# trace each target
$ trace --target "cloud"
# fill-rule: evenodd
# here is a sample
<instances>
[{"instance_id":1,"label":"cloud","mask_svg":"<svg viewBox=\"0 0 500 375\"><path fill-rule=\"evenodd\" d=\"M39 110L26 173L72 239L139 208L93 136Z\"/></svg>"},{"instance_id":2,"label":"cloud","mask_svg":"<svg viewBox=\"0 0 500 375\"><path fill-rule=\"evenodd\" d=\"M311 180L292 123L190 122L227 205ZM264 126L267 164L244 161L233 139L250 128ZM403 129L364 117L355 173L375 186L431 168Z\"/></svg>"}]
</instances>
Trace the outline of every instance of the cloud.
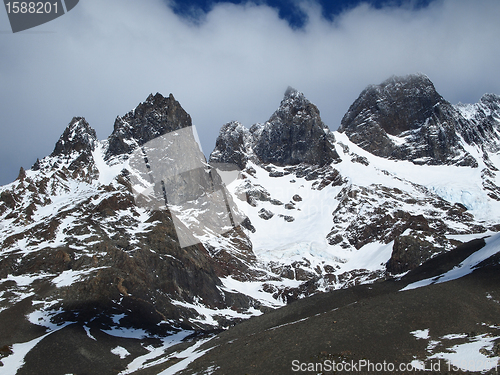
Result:
<instances>
[{"instance_id":1,"label":"cloud","mask_svg":"<svg viewBox=\"0 0 500 375\"><path fill-rule=\"evenodd\" d=\"M102 140L111 133L115 117L126 113L152 93L173 94L191 116L200 136L205 154L213 149L219 128L228 121L239 120L246 126L266 121L277 107L287 86L294 86L319 107L324 121L333 129L337 128L344 113L366 85L380 82L393 74L426 73L443 96L452 102L476 102L484 92L500 93L500 42L500 25L495 17L500 13L500 1L436 0L426 7L415 8L409 3L402 6L387 6L375 9L364 3L329 20L322 18L320 6L313 2L300 3L309 20L302 29L293 29L271 7L249 3L243 5L219 4L196 22L178 17L160 0L139 1L125 0L84 0L68 14L29 32L14 34L0 33L1 58L0 63L0 163L0 184L14 180L20 166L29 167L36 159L50 153L57 139L73 116L85 116ZM8 30L6 14L0 14L0 29Z\"/></svg>"}]
</instances>

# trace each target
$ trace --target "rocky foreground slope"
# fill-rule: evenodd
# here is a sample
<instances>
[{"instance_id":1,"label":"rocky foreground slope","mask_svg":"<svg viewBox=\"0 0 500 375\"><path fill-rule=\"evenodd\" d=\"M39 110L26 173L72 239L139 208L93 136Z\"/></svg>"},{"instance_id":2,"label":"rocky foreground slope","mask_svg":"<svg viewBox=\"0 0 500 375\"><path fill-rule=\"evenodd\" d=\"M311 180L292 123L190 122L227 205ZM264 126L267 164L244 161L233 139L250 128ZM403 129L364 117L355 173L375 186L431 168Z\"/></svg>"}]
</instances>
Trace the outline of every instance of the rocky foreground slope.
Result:
<instances>
[{"instance_id":1,"label":"rocky foreground slope","mask_svg":"<svg viewBox=\"0 0 500 375\"><path fill-rule=\"evenodd\" d=\"M500 311L499 235L486 240L475 240L447 253L439 255L400 278L323 293L304 299L259 317L253 318L217 336L200 347L201 357L190 364L179 374L284 374L297 373L376 374L419 373L430 374L497 373L500 368L500 323L498 319ZM473 272L468 266L474 266Z\"/></svg>"},{"instance_id":2,"label":"rocky foreground slope","mask_svg":"<svg viewBox=\"0 0 500 375\"><path fill-rule=\"evenodd\" d=\"M152 95L130 112L116 119L111 136L101 142L84 118L74 118L58 140L51 155L37 161L29 171L22 169L15 182L0 188L0 360L6 373L123 373L153 373L184 368L190 360L204 353L196 349L208 339L204 335L233 325L252 316L265 314L250 321L261 322L294 312L293 306L309 306L319 299L326 307L345 294L356 303L359 291L371 290L372 286L356 286L404 276L400 282L373 283L375 293L405 306L406 296L419 292L397 292L424 263L444 272L436 262L470 239L492 237L500 225L500 97L488 93L475 105L452 105L438 94L429 78L419 74L393 78L364 90L345 115L338 131L333 133L321 119L319 109L296 90L288 88L279 108L266 122L247 128L234 121L223 126L207 163L197 144L190 117L172 96ZM480 299L488 309L495 305L497 285L492 277L490 296ZM264 329L286 334L291 318ZM493 333L499 323L471 316L470 324L485 323ZM222 373L231 373L216 360L201 363ZM298 319L321 313L313 309L303 313ZM424 286L425 290L443 290L447 287ZM405 319L390 329L397 333ZM432 319L433 309L427 308L427 320ZM391 304L373 299L390 310ZM495 257L487 266L496 269ZM474 286L476 276L466 276ZM291 304L271 314L267 312ZM423 360L424 350L416 357Z\"/></svg>"}]
</instances>

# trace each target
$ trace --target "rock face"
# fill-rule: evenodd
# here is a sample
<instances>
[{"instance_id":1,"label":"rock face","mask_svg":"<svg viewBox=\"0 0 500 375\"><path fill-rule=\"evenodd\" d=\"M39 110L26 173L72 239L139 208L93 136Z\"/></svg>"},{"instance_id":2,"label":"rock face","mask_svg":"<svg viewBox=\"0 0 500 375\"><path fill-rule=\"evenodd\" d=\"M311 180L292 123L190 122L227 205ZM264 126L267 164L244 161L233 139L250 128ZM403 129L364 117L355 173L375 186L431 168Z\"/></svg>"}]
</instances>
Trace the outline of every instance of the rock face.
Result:
<instances>
[{"instance_id":1,"label":"rock face","mask_svg":"<svg viewBox=\"0 0 500 375\"><path fill-rule=\"evenodd\" d=\"M390 259L387 265L387 270L393 274L399 274L416 268L436 253L436 249L433 244L425 240L410 236L401 236L396 238L393 247L393 251Z\"/></svg>"},{"instance_id":2,"label":"rock face","mask_svg":"<svg viewBox=\"0 0 500 375\"><path fill-rule=\"evenodd\" d=\"M459 122L460 127L459 130L465 141L470 145L477 145L486 151L493 152L498 152L500 135L497 130L500 128L500 96L493 94L486 94L481 97L479 103L471 104L458 104L455 107L463 118Z\"/></svg>"},{"instance_id":3,"label":"rock face","mask_svg":"<svg viewBox=\"0 0 500 375\"><path fill-rule=\"evenodd\" d=\"M41 161L37 160L32 169L37 171L42 170L45 172L63 167L71 172L70 177L89 181L99 175L94 161L93 154L98 144L95 130L91 128L87 121L82 117L74 117L64 131L57 142L53 151L49 157L45 158Z\"/></svg>"},{"instance_id":4,"label":"rock face","mask_svg":"<svg viewBox=\"0 0 500 375\"><path fill-rule=\"evenodd\" d=\"M235 164L241 169L244 169L251 153L252 137L248 129L244 127L241 123L234 121L222 126L219 132L219 135L216 141L215 148L210 157L211 162Z\"/></svg>"},{"instance_id":5,"label":"rock face","mask_svg":"<svg viewBox=\"0 0 500 375\"><path fill-rule=\"evenodd\" d=\"M305 95L290 87L286 91L279 108L266 123L253 125L249 130L238 123L228 123L221 130L215 148L210 157L210 162L229 163L235 163L242 169L248 160L251 159L258 163L266 164L270 163L279 166L291 166L303 163L311 165L323 166L340 160L334 146L335 138L333 134L323 122L317 107L303 96Z\"/></svg>"},{"instance_id":6,"label":"rock face","mask_svg":"<svg viewBox=\"0 0 500 375\"><path fill-rule=\"evenodd\" d=\"M271 163L281 166L288 166L303 163L322 166L340 159L333 145L335 138L326 125L322 122L318 108L306 99L304 95L293 88L289 87L286 91L280 106L264 125L255 125L250 129L254 142L253 150L258 158L264 163Z\"/></svg>"},{"instance_id":7,"label":"rock face","mask_svg":"<svg viewBox=\"0 0 500 375\"><path fill-rule=\"evenodd\" d=\"M134 196L130 176L132 169L128 162L132 152L139 146L149 145L144 152L162 154L150 141L164 134L191 126L191 119L171 94L168 98L158 95L151 95L133 111L116 120L114 130L107 142L98 142L95 132L83 118L74 118L58 140L51 155L38 161L32 171L26 172L7 189L2 189L0 196L1 234L0 280L21 278L30 273L32 282L27 284L0 283L0 290L7 297L0 300L0 311L16 303L17 294L25 292L46 303L38 313L47 316L47 325L52 321L72 321L84 325L92 321L104 330L114 326L139 328L162 334L184 328L195 330L229 325L231 320L215 311L231 307L237 315L259 304L251 298L233 291L223 290L221 279L237 268L249 273L247 264L254 261L251 245L240 227L227 234L225 251L215 247L207 248L200 243L181 248L171 211L163 208L149 211L139 206ZM200 305L214 311L213 323L207 325L193 307ZM12 344L9 330L3 326L0 346ZM204 156L198 151L196 163L203 166ZM188 138L183 147L194 147L194 139ZM232 245L239 247L238 258L230 251ZM21 317L37 310L30 305ZM103 159L116 157L111 166ZM166 180L168 192L174 182ZM120 322L112 320L115 315L121 316ZM110 173L114 173L111 179L102 178ZM210 174L200 169L198 173ZM176 150L181 157L183 150ZM187 195L184 190L176 193Z\"/></svg>"},{"instance_id":8,"label":"rock face","mask_svg":"<svg viewBox=\"0 0 500 375\"><path fill-rule=\"evenodd\" d=\"M95 129L91 128L87 121L82 117L74 117L65 130L56 144L54 150L50 156L54 157L60 155L69 155L73 153L82 153L80 152L88 153L94 150L97 143L97 139Z\"/></svg>"},{"instance_id":9,"label":"rock face","mask_svg":"<svg viewBox=\"0 0 500 375\"><path fill-rule=\"evenodd\" d=\"M458 114L454 107L437 93L434 86L427 76L419 74L402 77L392 77L381 84L368 86L351 106L341 122L339 132L345 132L351 141L374 155L400 160L409 160L419 164L448 164L464 166L477 166L477 162L462 146L457 131L460 127Z\"/></svg>"},{"instance_id":10,"label":"rock face","mask_svg":"<svg viewBox=\"0 0 500 375\"><path fill-rule=\"evenodd\" d=\"M158 93L155 95L150 95L146 100L124 116L119 117L115 120L114 129L108 140L108 149L106 153L106 160L117 155L130 153L136 146L141 146L157 137L178 129L184 128L192 125L190 117L175 99L172 94L167 98Z\"/></svg>"},{"instance_id":11,"label":"rock face","mask_svg":"<svg viewBox=\"0 0 500 375\"><path fill-rule=\"evenodd\" d=\"M237 122L226 124L221 130L211 161L236 163L243 171L242 182L235 191L243 195L258 234L249 235L260 243L259 231L273 223L279 233L285 233L294 223L301 222L300 217L304 208L319 210L319 206L332 207L327 216L316 218L317 222L331 221L330 229L324 235L330 246L357 251L376 241L393 249L388 263L384 262L384 272L390 274L403 272L414 268L433 255L452 249L458 242L449 239L445 234L480 233L492 228L491 224L478 221L469 211L474 205L441 186L430 189L413 179L401 180L396 166L390 173L368 155L362 156L351 151L349 145L354 143L372 154L395 160L408 160L417 165L449 165L462 167L466 170L481 166L482 201L485 190L491 199L499 200L500 192L495 181L497 171L485 149L482 160L470 154L471 146L491 150L498 146L498 97L490 94L483 97L479 104L453 106L438 94L430 79L421 73L404 77L393 77L379 85L373 85L364 90L343 119L339 135L334 137L322 122L317 108L296 90L289 87L279 108L266 123L253 125L249 131ZM313 268L309 262L281 265L283 269L295 268L295 273L277 273L294 277L299 273L308 274L310 282L317 285L352 285L365 276L369 279L374 274L369 272L338 274L331 265ZM336 191L319 205L309 197L309 203L298 203L294 198L309 181L314 181L309 187L315 191ZM357 179L354 173L365 176L362 183L349 182ZM273 183L260 180L263 175L273 178Z\"/></svg>"}]
</instances>

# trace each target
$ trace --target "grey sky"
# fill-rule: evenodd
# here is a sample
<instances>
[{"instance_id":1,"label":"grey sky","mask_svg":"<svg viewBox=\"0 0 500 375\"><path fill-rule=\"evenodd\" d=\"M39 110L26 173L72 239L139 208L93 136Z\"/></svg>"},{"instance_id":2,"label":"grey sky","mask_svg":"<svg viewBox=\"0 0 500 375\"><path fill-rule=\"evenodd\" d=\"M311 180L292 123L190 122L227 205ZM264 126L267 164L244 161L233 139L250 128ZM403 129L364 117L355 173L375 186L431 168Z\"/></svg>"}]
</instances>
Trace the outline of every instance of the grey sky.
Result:
<instances>
[{"instance_id":1,"label":"grey sky","mask_svg":"<svg viewBox=\"0 0 500 375\"><path fill-rule=\"evenodd\" d=\"M338 16L332 22L322 19L320 10L314 2L301 3L310 19L303 29L294 30L278 16L277 11L266 6L219 4L197 24L175 16L162 0L135 1L131 0L82 0L75 9L64 16L29 31L11 34L5 11L0 11L0 184L11 182L17 175L20 165L28 169L36 159L47 156L73 116L85 116L102 140L111 133L115 117L124 115L152 93L173 94L194 120L206 155L213 149L219 128L228 121L237 120L247 126L267 120L279 104L288 85L300 90L319 107L324 121L332 130L336 129L349 106L369 83L379 83L393 74L399 75L422 72L428 75L442 95L451 102L477 102L486 91L500 94L500 21L500 0L437 0L425 8L415 9L409 6L374 9L364 4Z\"/></svg>"}]
</instances>

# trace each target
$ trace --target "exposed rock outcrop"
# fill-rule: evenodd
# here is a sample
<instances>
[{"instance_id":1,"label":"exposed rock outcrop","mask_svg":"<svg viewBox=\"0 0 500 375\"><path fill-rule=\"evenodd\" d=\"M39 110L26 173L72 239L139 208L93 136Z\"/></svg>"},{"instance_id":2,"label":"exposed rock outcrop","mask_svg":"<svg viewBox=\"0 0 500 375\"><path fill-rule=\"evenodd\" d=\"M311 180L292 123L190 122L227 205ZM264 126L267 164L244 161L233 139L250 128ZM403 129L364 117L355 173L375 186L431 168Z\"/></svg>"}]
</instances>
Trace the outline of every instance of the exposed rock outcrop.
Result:
<instances>
[{"instance_id":1,"label":"exposed rock outcrop","mask_svg":"<svg viewBox=\"0 0 500 375\"><path fill-rule=\"evenodd\" d=\"M261 165L270 163L279 166L291 166L301 164L321 166L341 161L334 147L335 137L321 119L319 109L300 92L290 87L286 91L279 108L266 123L253 125L249 130L235 122L227 124L221 129L215 148L210 157L210 162L236 163L242 170L250 158Z\"/></svg>"},{"instance_id":2,"label":"exposed rock outcrop","mask_svg":"<svg viewBox=\"0 0 500 375\"><path fill-rule=\"evenodd\" d=\"M169 132L192 125L191 118L171 94L167 98L158 93L155 95L150 95L146 100L124 116L116 118L113 132L108 138L108 149L106 153L106 160L114 156L129 153L134 150L137 146L141 146L154 139Z\"/></svg>"},{"instance_id":3,"label":"exposed rock outcrop","mask_svg":"<svg viewBox=\"0 0 500 375\"><path fill-rule=\"evenodd\" d=\"M455 108L440 95L436 91L434 86L427 76L419 74L402 77L393 77L378 85L370 85L365 89L351 106L341 122L339 132L345 132L351 141L374 155L400 160L409 160L417 164L427 164L431 165L446 164L465 166L477 166L477 161L465 150L460 141L459 126L459 115Z\"/></svg>"}]
</instances>

